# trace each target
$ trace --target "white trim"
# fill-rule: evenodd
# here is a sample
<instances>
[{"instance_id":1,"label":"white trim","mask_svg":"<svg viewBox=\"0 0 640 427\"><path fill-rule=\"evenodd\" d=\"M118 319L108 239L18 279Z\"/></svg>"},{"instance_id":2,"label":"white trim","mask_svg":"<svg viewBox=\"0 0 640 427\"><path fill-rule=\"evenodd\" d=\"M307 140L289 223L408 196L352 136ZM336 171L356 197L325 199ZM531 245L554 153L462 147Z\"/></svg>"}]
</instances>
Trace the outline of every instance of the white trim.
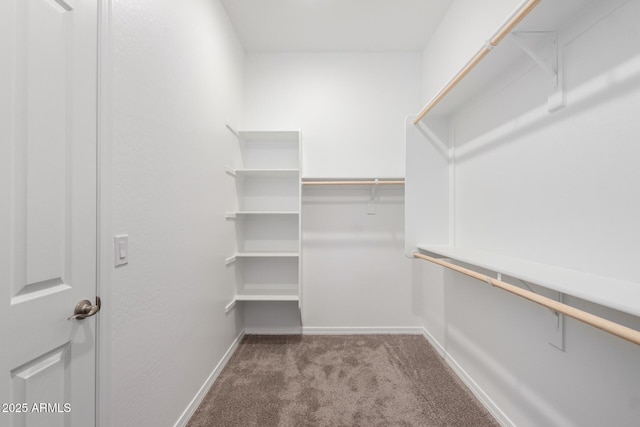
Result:
<instances>
[{"instance_id":1,"label":"white trim","mask_svg":"<svg viewBox=\"0 0 640 427\"><path fill-rule=\"evenodd\" d=\"M368 335L381 334L404 335L424 335L424 327L410 326L407 327L304 327L282 328L245 328L245 335L338 335Z\"/></svg>"},{"instance_id":2,"label":"white trim","mask_svg":"<svg viewBox=\"0 0 640 427\"><path fill-rule=\"evenodd\" d=\"M302 333L300 327L292 327L290 328L245 328L244 332L247 335L299 335Z\"/></svg>"},{"instance_id":3,"label":"white trim","mask_svg":"<svg viewBox=\"0 0 640 427\"><path fill-rule=\"evenodd\" d=\"M245 333L244 329L236 338L215 368L181 415L178 420L174 425L174 427L182 427L186 426L188 422L193 415L212 386L231 357L237 349Z\"/></svg>"},{"instance_id":4,"label":"white trim","mask_svg":"<svg viewBox=\"0 0 640 427\"><path fill-rule=\"evenodd\" d=\"M502 427L515 427L515 425L490 397L472 378L457 362L435 338L428 332L426 328L421 328L422 334L425 338L443 358L461 380L469 389L473 394Z\"/></svg>"},{"instance_id":5,"label":"white trim","mask_svg":"<svg viewBox=\"0 0 640 427\"><path fill-rule=\"evenodd\" d=\"M361 335L384 334L391 334L400 335L404 334L409 335L422 335L425 328L409 326L411 327L303 327L303 335Z\"/></svg>"},{"instance_id":6,"label":"white trim","mask_svg":"<svg viewBox=\"0 0 640 427\"><path fill-rule=\"evenodd\" d=\"M110 93L112 60L111 55L111 0L98 0L97 19L97 152L97 247L97 287L96 292L102 301L101 311L96 317L97 330L96 337L96 413L95 425L99 427L107 427L111 425L111 385L112 381L111 370L111 289L113 266L112 228L111 219L112 205L111 194L112 174L111 131L110 122L111 102Z\"/></svg>"}]
</instances>

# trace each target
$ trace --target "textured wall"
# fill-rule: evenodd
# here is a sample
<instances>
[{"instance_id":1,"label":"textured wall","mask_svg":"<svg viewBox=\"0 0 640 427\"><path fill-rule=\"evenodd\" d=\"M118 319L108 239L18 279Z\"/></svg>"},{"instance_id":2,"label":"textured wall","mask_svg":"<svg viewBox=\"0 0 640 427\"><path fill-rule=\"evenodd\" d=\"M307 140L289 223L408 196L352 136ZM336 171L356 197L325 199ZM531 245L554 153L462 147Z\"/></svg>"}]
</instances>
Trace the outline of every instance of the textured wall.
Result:
<instances>
[{"instance_id":1,"label":"textured wall","mask_svg":"<svg viewBox=\"0 0 640 427\"><path fill-rule=\"evenodd\" d=\"M242 328L240 313L224 314L224 307L233 297L233 279L224 265L224 258L234 251L233 228L224 220L224 212L234 206L234 183L224 172L237 144L224 125L225 119L241 123L243 52L221 3L209 0L168 1L114 0L112 6L112 76L111 113L113 234L129 234L129 264L115 269L111 284L111 385L110 426L169 426L176 422Z\"/></svg>"}]
</instances>

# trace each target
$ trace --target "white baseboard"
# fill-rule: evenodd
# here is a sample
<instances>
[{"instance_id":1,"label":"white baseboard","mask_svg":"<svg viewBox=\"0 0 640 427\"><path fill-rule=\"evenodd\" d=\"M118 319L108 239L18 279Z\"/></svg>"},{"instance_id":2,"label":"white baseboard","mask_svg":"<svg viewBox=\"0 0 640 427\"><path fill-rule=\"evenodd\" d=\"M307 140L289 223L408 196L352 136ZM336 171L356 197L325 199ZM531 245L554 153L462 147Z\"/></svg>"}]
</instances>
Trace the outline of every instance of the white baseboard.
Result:
<instances>
[{"instance_id":1,"label":"white baseboard","mask_svg":"<svg viewBox=\"0 0 640 427\"><path fill-rule=\"evenodd\" d=\"M245 335L300 335L302 332L300 327L294 327L290 328L244 328Z\"/></svg>"},{"instance_id":2,"label":"white baseboard","mask_svg":"<svg viewBox=\"0 0 640 427\"><path fill-rule=\"evenodd\" d=\"M384 334L389 334L424 335L424 328L420 327L301 327L293 328L245 328L245 335L312 335L361 335Z\"/></svg>"},{"instance_id":3,"label":"white baseboard","mask_svg":"<svg viewBox=\"0 0 640 427\"><path fill-rule=\"evenodd\" d=\"M303 335L361 335L384 334L394 334L399 335L403 334L410 335L423 335L424 328L420 327L303 327Z\"/></svg>"},{"instance_id":4,"label":"white baseboard","mask_svg":"<svg viewBox=\"0 0 640 427\"><path fill-rule=\"evenodd\" d=\"M423 335L436 350L440 354L461 380L496 420L502 427L515 427L515 425L507 416L496 404L455 360L446 350L425 328L421 328Z\"/></svg>"},{"instance_id":5,"label":"white baseboard","mask_svg":"<svg viewBox=\"0 0 640 427\"><path fill-rule=\"evenodd\" d=\"M195 396L181 415L173 427L184 427L188 422L220 374L222 370L226 365L230 358L237 349L240 342L245 334L244 329L236 338L231 345Z\"/></svg>"}]
</instances>

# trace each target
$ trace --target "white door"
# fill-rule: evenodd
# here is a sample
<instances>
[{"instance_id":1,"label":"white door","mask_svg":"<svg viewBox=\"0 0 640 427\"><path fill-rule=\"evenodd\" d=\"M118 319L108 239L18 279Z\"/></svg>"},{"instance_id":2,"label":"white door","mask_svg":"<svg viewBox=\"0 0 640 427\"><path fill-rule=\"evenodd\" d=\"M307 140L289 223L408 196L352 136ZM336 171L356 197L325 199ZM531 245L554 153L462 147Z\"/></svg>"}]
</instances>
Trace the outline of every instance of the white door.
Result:
<instances>
[{"instance_id":1,"label":"white door","mask_svg":"<svg viewBox=\"0 0 640 427\"><path fill-rule=\"evenodd\" d=\"M66 426L83 427L95 425L96 339L96 316L82 320L68 320L78 302L86 298L95 304L96 295L96 118L97 0L4 0L0 13L0 404L0 426Z\"/></svg>"}]
</instances>

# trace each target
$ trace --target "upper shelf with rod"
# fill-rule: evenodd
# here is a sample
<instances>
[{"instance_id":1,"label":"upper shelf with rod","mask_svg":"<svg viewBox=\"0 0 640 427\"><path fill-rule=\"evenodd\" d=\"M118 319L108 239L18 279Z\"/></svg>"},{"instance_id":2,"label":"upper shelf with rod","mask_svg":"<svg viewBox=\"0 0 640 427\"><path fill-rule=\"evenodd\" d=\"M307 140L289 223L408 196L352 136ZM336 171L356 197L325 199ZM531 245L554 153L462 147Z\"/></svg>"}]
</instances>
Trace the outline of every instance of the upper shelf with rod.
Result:
<instances>
[{"instance_id":1,"label":"upper shelf with rod","mask_svg":"<svg viewBox=\"0 0 640 427\"><path fill-rule=\"evenodd\" d=\"M404 178L361 178L340 179L332 178L303 178L302 183L303 186L352 186L357 185L361 186L365 185L404 185Z\"/></svg>"},{"instance_id":2,"label":"upper shelf with rod","mask_svg":"<svg viewBox=\"0 0 640 427\"><path fill-rule=\"evenodd\" d=\"M558 49L557 30L578 13L585 5L585 0L524 0L492 35L479 43L480 47L468 61L427 103L412 122L415 126L428 115L445 116L452 114L482 92L487 87L499 82L514 64L526 60L528 64L537 65L541 68L541 77L550 79L549 102L549 111L555 111L563 106L561 69L562 65L561 53ZM538 53L539 47L546 47L544 56Z\"/></svg>"}]
</instances>

